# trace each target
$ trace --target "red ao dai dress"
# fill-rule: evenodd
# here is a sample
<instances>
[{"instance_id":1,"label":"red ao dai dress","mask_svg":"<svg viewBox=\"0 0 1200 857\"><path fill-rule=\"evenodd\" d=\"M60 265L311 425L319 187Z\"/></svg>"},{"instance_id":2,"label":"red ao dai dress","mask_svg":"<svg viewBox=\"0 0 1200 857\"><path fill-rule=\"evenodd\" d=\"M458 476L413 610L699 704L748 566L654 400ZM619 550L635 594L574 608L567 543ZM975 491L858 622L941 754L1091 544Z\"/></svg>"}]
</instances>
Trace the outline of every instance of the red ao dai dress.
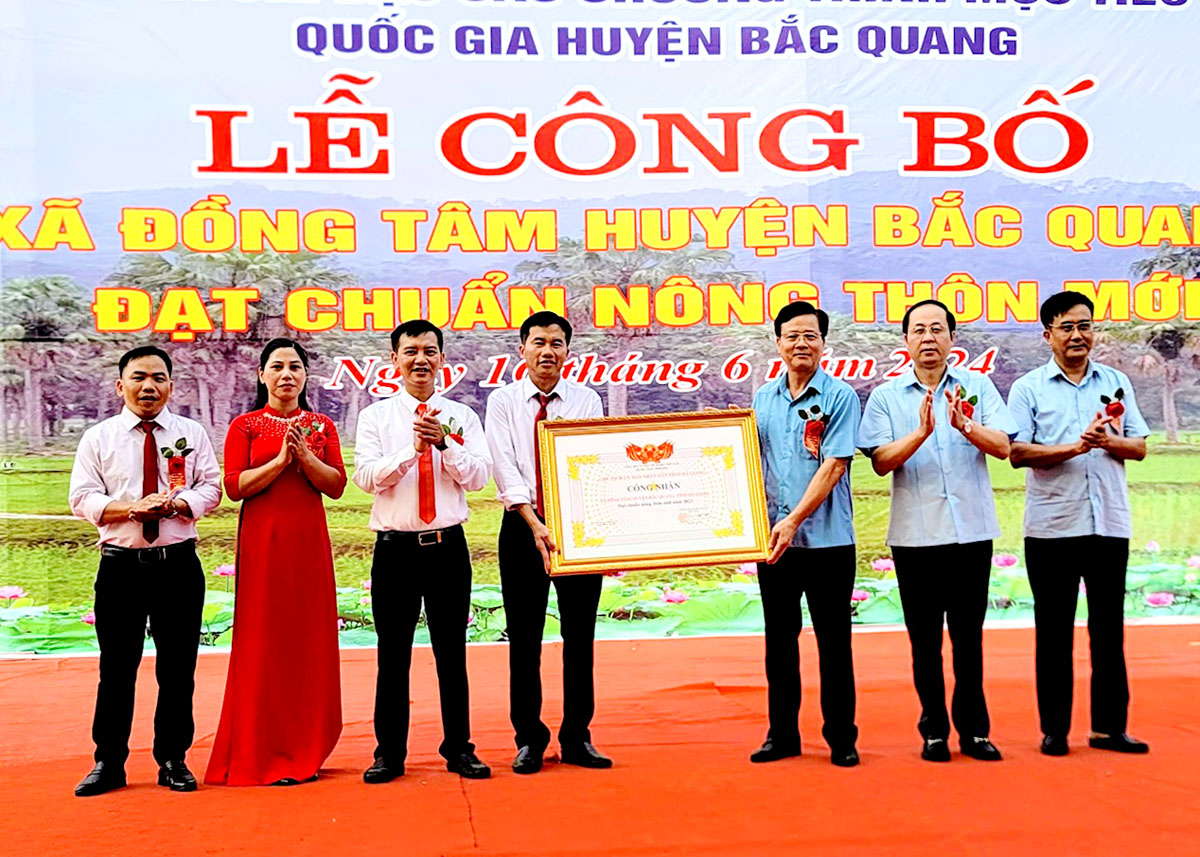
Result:
<instances>
[{"instance_id":1,"label":"red ao dai dress","mask_svg":"<svg viewBox=\"0 0 1200 857\"><path fill-rule=\"evenodd\" d=\"M242 500L237 543L237 584L232 649L221 716L205 779L206 784L261 785L288 779L303 781L315 775L336 744L342 728L335 580L323 498L294 461L262 492L243 499L237 487L241 472L264 465L278 454L290 422L300 427L313 454L345 475L336 429L328 417L303 410L287 418L269 407L235 417L225 441L225 490L231 500Z\"/></svg>"}]
</instances>

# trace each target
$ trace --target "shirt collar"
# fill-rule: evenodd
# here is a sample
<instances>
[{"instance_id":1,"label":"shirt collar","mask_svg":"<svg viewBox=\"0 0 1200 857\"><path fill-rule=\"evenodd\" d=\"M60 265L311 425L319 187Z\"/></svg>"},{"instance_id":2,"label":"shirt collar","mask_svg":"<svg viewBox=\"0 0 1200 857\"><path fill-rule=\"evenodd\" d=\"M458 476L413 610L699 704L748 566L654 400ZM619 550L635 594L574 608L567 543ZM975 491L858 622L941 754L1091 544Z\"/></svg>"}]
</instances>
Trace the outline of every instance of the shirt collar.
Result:
<instances>
[{"instance_id":1,"label":"shirt collar","mask_svg":"<svg viewBox=\"0 0 1200 857\"><path fill-rule=\"evenodd\" d=\"M123 407L119 417L122 427L126 430L132 430L142 422L142 418L133 413L127 405ZM166 427L172 416L168 409L166 406L152 419L161 427Z\"/></svg>"},{"instance_id":2,"label":"shirt collar","mask_svg":"<svg viewBox=\"0 0 1200 857\"><path fill-rule=\"evenodd\" d=\"M809 381L805 388L798 397L792 399L790 391L788 375L784 372L778 382L777 391L789 401L798 401L808 396L811 391L818 395L823 392L828 376L824 370L819 367Z\"/></svg>"},{"instance_id":3,"label":"shirt collar","mask_svg":"<svg viewBox=\"0 0 1200 857\"><path fill-rule=\"evenodd\" d=\"M911 368L899 377L898 381L902 387L917 386L923 388L923 384L918 380L915 372L915 368ZM939 383L939 388L945 385L948 380L952 379L960 383L965 379L959 372L956 367L947 366L946 372Z\"/></svg>"},{"instance_id":4,"label":"shirt collar","mask_svg":"<svg viewBox=\"0 0 1200 857\"><path fill-rule=\"evenodd\" d=\"M522 380L522 401L528 401L543 393L532 381L527 373ZM549 395L553 397L555 394L561 400L565 401L566 395L566 379L561 377Z\"/></svg>"},{"instance_id":5,"label":"shirt collar","mask_svg":"<svg viewBox=\"0 0 1200 857\"><path fill-rule=\"evenodd\" d=\"M402 388L397 397L409 410L415 413L419 404L425 404L432 408L438 406L434 403L440 398L440 394L436 391L423 403L410 394L406 389Z\"/></svg>"},{"instance_id":6,"label":"shirt collar","mask_svg":"<svg viewBox=\"0 0 1200 857\"><path fill-rule=\"evenodd\" d=\"M1051 379L1058 377L1069 383L1074 383L1066 376L1065 372L1052 356L1046 365L1047 376ZM1083 379L1099 376L1099 371L1096 363L1089 358L1087 370L1084 374Z\"/></svg>"}]
</instances>

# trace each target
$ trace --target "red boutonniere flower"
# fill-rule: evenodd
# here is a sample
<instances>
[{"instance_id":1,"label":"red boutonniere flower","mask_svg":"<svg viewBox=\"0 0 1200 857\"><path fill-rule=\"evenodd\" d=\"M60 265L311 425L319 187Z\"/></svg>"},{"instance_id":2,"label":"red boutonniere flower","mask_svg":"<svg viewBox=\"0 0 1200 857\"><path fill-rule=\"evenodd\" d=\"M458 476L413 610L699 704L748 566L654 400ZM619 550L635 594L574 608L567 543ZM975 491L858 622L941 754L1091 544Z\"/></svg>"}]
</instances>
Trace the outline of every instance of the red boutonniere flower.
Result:
<instances>
[{"instance_id":1,"label":"red boutonniere flower","mask_svg":"<svg viewBox=\"0 0 1200 857\"><path fill-rule=\"evenodd\" d=\"M316 422L301 427L301 432L305 437L306 444L310 450L319 455L323 450L327 442L327 438L324 428L324 422Z\"/></svg>"},{"instance_id":2,"label":"red boutonniere flower","mask_svg":"<svg viewBox=\"0 0 1200 857\"><path fill-rule=\"evenodd\" d=\"M815 404L808 409L799 409L799 416L806 421L804 426L803 437L803 444L805 448L815 458L819 458L821 439L830 419L830 415L821 411L819 405Z\"/></svg>"},{"instance_id":3,"label":"red boutonniere flower","mask_svg":"<svg viewBox=\"0 0 1200 857\"><path fill-rule=\"evenodd\" d=\"M160 451L163 457L167 459L168 469L168 486L170 490L176 490L185 487L186 481L186 457L195 450L188 445L187 439L181 437L175 442L173 447L161 447Z\"/></svg>"},{"instance_id":4,"label":"red boutonniere flower","mask_svg":"<svg viewBox=\"0 0 1200 857\"><path fill-rule=\"evenodd\" d=\"M1122 416L1125 412L1125 408L1121 401L1124 397L1124 393L1123 388L1118 388L1111 398L1105 395L1101 395L1101 401L1105 407L1104 409L1107 416L1116 417Z\"/></svg>"},{"instance_id":5,"label":"red boutonniere flower","mask_svg":"<svg viewBox=\"0 0 1200 857\"><path fill-rule=\"evenodd\" d=\"M973 417L975 404L978 404L978 396L971 396L968 398L966 389L960 384L956 390L961 401L961 407L963 415L967 420Z\"/></svg>"},{"instance_id":6,"label":"red boutonniere flower","mask_svg":"<svg viewBox=\"0 0 1200 857\"><path fill-rule=\"evenodd\" d=\"M453 441L460 445L464 445L464 439L461 428L457 423L454 417L450 417L448 423L441 425L443 436L443 441L448 439Z\"/></svg>"}]
</instances>

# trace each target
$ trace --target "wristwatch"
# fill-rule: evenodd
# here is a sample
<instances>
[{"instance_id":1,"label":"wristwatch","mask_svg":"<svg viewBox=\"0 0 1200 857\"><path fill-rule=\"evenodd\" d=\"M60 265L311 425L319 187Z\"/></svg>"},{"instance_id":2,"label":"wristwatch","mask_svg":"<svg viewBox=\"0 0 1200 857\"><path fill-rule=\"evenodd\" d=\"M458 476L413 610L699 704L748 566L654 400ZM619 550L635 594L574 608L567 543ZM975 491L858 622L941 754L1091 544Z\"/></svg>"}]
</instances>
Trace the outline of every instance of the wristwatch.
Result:
<instances>
[{"instance_id":1,"label":"wristwatch","mask_svg":"<svg viewBox=\"0 0 1200 857\"><path fill-rule=\"evenodd\" d=\"M970 418L966 418L965 422L962 430L965 435L969 435L972 432L974 423Z\"/></svg>"}]
</instances>

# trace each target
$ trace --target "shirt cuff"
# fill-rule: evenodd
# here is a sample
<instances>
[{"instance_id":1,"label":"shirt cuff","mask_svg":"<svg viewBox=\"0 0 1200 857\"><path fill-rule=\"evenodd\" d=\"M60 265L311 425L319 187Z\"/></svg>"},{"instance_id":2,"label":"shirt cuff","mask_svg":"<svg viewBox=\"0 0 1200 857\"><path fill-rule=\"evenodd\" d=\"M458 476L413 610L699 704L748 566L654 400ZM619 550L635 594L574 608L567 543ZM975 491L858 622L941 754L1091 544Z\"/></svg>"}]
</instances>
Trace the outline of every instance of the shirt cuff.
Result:
<instances>
[{"instance_id":1,"label":"shirt cuff","mask_svg":"<svg viewBox=\"0 0 1200 857\"><path fill-rule=\"evenodd\" d=\"M451 438L447 437L445 443L445 449L441 450L441 457L444 462L453 465L457 463L462 458L464 450L463 446Z\"/></svg>"},{"instance_id":2,"label":"shirt cuff","mask_svg":"<svg viewBox=\"0 0 1200 857\"><path fill-rule=\"evenodd\" d=\"M519 491L500 493L499 498L502 502L506 510L510 511L515 507L522 504L533 505L533 500L527 493Z\"/></svg>"},{"instance_id":3,"label":"shirt cuff","mask_svg":"<svg viewBox=\"0 0 1200 857\"><path fill-rule=\"evenodd\" d=\"M105 508L116 500L112 497L99 493L92 493L79 500L78 509L82 517L94 525L99 526Z\"/></svg>"},{"instance_id":4,"label":"shirt cuff","mask_svg":"<svg viewBox=\"0 0 1200 857\"><path fill-rule=\"evenodd\" d=\"M856 442L857 449L865 450L873 450L892 442L894 438L890 436L873 435L874 436L859 437Z\"/></svg>"},{"instance_id":5,"label":"shirt cuff","mask_svg":"<svg viewBox=\"0 0 1200 857\"><path fill-rule=\"evenodd\" d=\"M383 464L376 476L376 483L384 487L389 487L401 478L401 468L405 465L409 465L418 460L419 456L414 445L410 444L383 460Z\"/></svg>"},{"instance_id":6,"label":"shirt cuff","mask_svg":"<svg viewBox=\"0 0 1200 857\"><path fill-rule=\"evenodd\" d=\"M190 512L180 512L178 516L189 518L193 520L203 516L208 510L204 509L205 498L200 492L188 489L180 491L174 495L174 499L181 500L186 503Z\"/></svg>"}]
</instances>

